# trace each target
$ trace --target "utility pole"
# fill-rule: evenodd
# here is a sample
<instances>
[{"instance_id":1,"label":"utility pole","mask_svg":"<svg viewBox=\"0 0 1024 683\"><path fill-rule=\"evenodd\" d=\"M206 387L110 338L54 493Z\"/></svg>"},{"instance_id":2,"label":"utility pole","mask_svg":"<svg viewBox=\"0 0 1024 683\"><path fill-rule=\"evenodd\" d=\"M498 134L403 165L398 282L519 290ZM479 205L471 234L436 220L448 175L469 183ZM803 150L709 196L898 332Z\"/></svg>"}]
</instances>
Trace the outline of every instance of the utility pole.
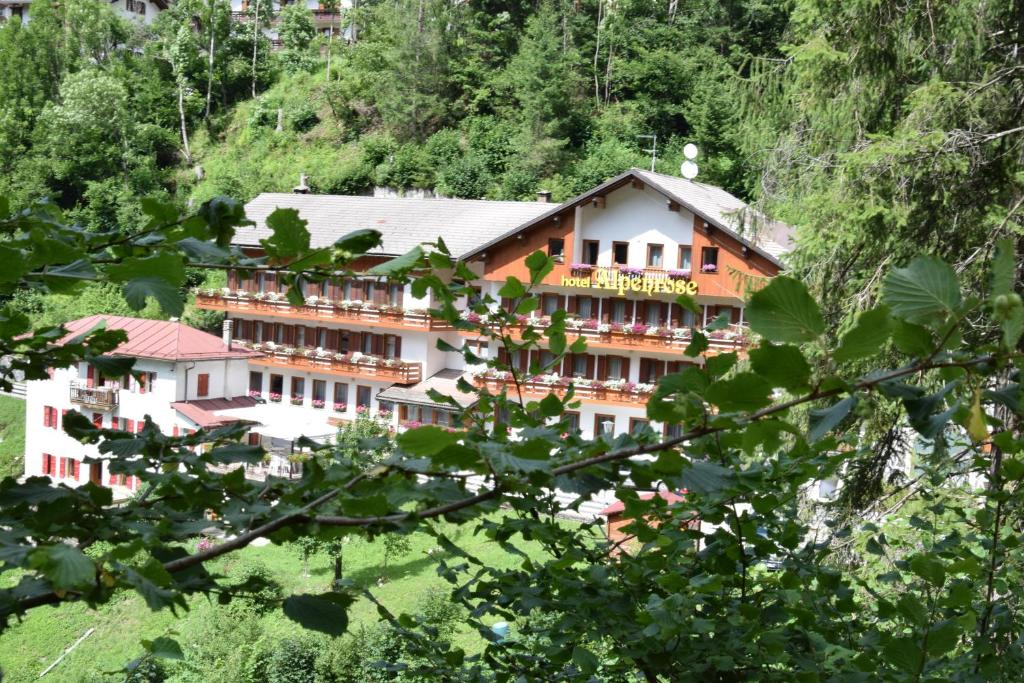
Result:
<instances>
[{"instance_id":1,"label":"utility pole","mask_svg":"<svg viewBox=\"0 0 1024 683\"><path fill-rule=\"evenodd\" d=\"M649 135L637 135L638 138L648 139L652 140L651 147L650 149L646 149L640 150L651 155L651 172L655 171L657 148L657 134L651 134Z\"/></svg>"}]
</instances>

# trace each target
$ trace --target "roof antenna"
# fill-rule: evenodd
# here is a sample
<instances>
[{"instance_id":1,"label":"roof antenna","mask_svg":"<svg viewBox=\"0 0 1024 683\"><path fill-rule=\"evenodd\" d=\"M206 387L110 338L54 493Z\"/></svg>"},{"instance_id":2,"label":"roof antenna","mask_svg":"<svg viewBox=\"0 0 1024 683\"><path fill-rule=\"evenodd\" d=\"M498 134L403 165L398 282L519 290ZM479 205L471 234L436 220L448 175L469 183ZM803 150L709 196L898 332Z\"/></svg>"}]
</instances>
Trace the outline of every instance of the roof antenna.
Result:
<instances>
[{"instance_id":1,"label":"roof antenna","mask_svg":"<svg viewBox=\"0 0 1024 683\"><path fill-rule=\"evenodd\" d=\"M681 165L680 170L681 175L686 179L691 180L695 178L700 170L694 160L698 157L698 149L696 145L692 143L687 143L682 150L685 158Z\"/></svg>"},{"instance_id":2,"label":"roof antenna","mask_svg":"<svg viewBox=\"0 0 1024 683\"><path fill-rule=\"evenodd\" d=\"M300 181L299 185L293 188L293 192L300 194L307 194L311 191L307 184L308 176L304 173L300 173Z\"/></svg>"},{"instance_id":3,"label":"roof antenna","mask_svg":"<svg viewBox=\"0 0 1024 683\"><path fill-rule=\"evenodd\" d=\"M652 140L652 147L649 149L642 149L641 151L651 154L651 172L655 172L655 168L657 149L657 134L651 134L649 135L638 135L635 137Z\"/></svg>"}]
</instances>

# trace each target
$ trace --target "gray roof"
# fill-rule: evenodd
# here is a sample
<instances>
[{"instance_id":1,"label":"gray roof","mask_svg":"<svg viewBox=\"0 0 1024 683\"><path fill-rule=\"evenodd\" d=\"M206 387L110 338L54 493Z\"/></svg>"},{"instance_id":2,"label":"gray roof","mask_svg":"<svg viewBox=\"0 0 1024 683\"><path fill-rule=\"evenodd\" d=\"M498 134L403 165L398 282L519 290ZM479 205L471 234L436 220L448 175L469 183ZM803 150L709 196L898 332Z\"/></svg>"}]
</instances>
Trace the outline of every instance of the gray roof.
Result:
<instances>
[{"instance_id":1,"label":"gray roof","mask_svg":"<svg viewBox=\"0 0 1024 683\"><path fill-rule=\"evenodd\" d=\"M387 255L401 255L423 242L434 242L440 235L454 257L461 257L492 239L513 230L550 210L553 205L539 202L495 201L435 198L401 198L283 193L262 193L246 205L246 214L256 225L237 228L233 242L238 245L257 246L260 240L271 235L265 220L276 208L295 208L308 224L312 248L329 246L350 231L367 228L382 232L382 246L369 252Z\"/></svg>"},{"instance_id":2,"label":"gray roof","mask_svg":"<svg viewBox=\"0 0 1024 683\"><path fill-rule=\"evenodd\" d=\"M446 396L450 396L464 408L474 405L478 399L477 395L473 393L464 393L458 390L456 386L458 380L465 373L461 370L451 369L445 369L418 383L410 386L394 385L385 389L377 394L378 400L390 401L442 408L453 410L453 406L447 403L437 403L428 395L428 391L432 389Z\"/></svg>"}]
</instances>

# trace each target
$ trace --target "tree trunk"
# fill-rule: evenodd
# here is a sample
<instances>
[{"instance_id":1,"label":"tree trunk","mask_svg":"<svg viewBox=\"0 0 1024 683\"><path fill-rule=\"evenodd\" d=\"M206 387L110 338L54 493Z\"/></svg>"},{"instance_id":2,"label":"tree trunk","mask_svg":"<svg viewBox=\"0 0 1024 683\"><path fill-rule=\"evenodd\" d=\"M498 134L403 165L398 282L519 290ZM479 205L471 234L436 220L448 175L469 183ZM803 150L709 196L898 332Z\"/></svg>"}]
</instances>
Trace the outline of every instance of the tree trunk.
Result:
<instances>
[{"instance_id":1,"label":"tree trunk","mask_svg":"<svg viewBox=\"0 0 1024 683\"><path fill-rule=\"evenodd\" d=\"M211 6L210 21L209 19L210 31L210 41L208 67L207 89L206 96L206 107L204 115L204 120L209 119L211 108L213 72L214 68L215 40L215 33L213 15L213 9Z\"/></svg>"},{"instance_id":2,"label":"tree trunk","mask_svg":"<svg viewBox=\"0 0 1024 683\"><path fill-rule=\"evenodd\" d=\"M190 149L187 131L186 120L184 106L184 90L180 80L178 83L178 104L182 139L186 161L190 166L193 162Z\"/></svg>"},{"instance_id":3,"label":"tree trunk","mask_svg":"<svg viewBox=\"0 0 1024 683\"><path fill-rule=\"evenodd\" d=\"M329 28L329 35L327 56L326 65L326 81L330 83L331 73L331 62L333 43L333 19L331 25Z\"/></svg>"},{"instance_id":4,"label":"tree trunk","mask_svg":"<svg viewBox=\"0 0 1024 683\"><path fill-rule=\"evenodd\" d=\"M258 37L260 18L260 0L256 0L254 21L252 65L252 80L251 87L252 97L256 98L256 81L257 77L256 70Z\"/></svg>"},{"instance_id":5,"label":"tree trunk","mask_svg":"<svg viewBox=\"0 0 1024 683\"><path fill-rule=\"evenodd\" d=\"M598 7L595 42L595 48L593 60L593 69L595 92L595 100L599 105L601 100L600 91L599 70L598 66L601 43L601 27L603 12L603 4L602 0L598 0Z\"/></svg>"},{"instance_id":6,"label":"tree trunk","mask_svg":"<svg viewBox=\"0 0 1024 683\"><path fill-rule=\"evenodd\" d=\"M358 39L358 25L354 19L351 25L351 40L352 44L356 43ZM354 11L358 9L358 0L352 0L352 10Z\"/></svg>"},{"instance_id":7,"label":"tree trunk","mask_svg":"<svg viewBox=\"0 0 1024 683\"><path fill-rule=\"evenodd\" d=\"M337 583L341 581L343 577L343 556L340 552L334 559L334 582Z\"/></svg>"}]
</instances>

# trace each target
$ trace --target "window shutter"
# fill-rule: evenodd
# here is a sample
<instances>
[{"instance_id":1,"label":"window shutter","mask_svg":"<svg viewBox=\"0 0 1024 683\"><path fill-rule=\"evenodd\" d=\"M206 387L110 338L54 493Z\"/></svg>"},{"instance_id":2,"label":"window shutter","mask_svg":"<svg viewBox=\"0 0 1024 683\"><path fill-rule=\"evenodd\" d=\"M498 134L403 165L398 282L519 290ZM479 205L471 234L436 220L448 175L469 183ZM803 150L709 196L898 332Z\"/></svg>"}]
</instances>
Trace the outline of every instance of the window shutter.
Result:
<instances>
[{"instance_id":1,"label":"window shutter","mask_svg":"<svg viewBox=\"0 0 1024 683\"><path fill-rule=\"evenodd\" d=\"M43 406L44 410L44 416L43 423L44 427L51 427L50 420L50 408L47 406Z\"/></svg>"},{"instance_id":2,"label":"window shutter","mask_svg":"<svg viewBox=\"0 0 1024 683\"><path fill-rule=\"evenodd\" d=\"M172 435L175 437L179 436L179 429L177 425L174 425L172 431Z\"/></svg>"},{"instance_id":3,"label":"window shutter","mask_svg":"<svg viewBox=\"0 0 1024 683\"><path fill-rule=\"evenodd\" d=\"M607 380L607 361L606 356L601 355L597 359L597 379L601 381Z\"/></svg>"},{"instance_id":4,"label":"window shutter","mask_svg":"<svg viewBox=\"0 0 1024 683\"><path fill-rule=\"evenodd\" d=\"M607 298L602 300L601 301L601 313L600 318L603 323L610 323L610 316L613 299L611 298Z\"/></svg>"},{"instance_id":5,"label":"window shutter","mask_svg":"<svg viewBox=\"0 0 1024 683\"><path fill-rule=\"evenodd\" d=\"M661 303L660 305L661 307L659 325L665 325L669 323L669 303Z\"/></svg>"},{"instance_id":6,"label":"window shutter","mask_svg":"<svg viewBox=\"0 0 1024 683\"><path fill-rule=\"evenodd\" d=\"M622 356L622 376L625 381L630 381L630 359Z\"/></svg>"},{"instance_id":7,"label":"window shutter","mask_svg":"<svg viewBox=\"0 0 1024 683\"><path fill-rule=\"evenodd\" d=\"M648 305L646 301L636 303L635 314L635 322L646 323L647 321L647 307ZM627 321L628 319L628 314L629 310L627 305Z\"/></svg>"},{"instance_id":8,"label":"window shutter","mask_svg":"<svg viewBox=\"0 0 1024 683\"><path fill-rule=\"evenodd\" d=\"M529 368L530 362L530 353L528 349L523 349L519 351L520 355L520 366L523 372L528 374L530 372Z\"/></svg>"},{"instance_id":9,"label":"window shutter","mask_svg":"<svg viewBox=\"0 0 1024 683\"><path fill-rule=\"evenodd\" d=\"M93 417L92 419L93 425L97 428L102 428L103 424L103 417L101 413L93 413Z\"/></svg>"},{"instance_id":10,"label":"window shutter","mask_svg":"<svg viewBox=\"0 0 1024 683\"><path fill-rule=\"evenodd\" d=\"M345 350L348 352L361 351L362 348L361 343L361 335L364 333L358 332L349 332L349 341L348 348Z\"/></svg>"},{"instance_id":11,"label":"window shutter","mask_svg":"<svg viewBox=\"0 0 1024 683\"><path fill-rule=\"evenodd\" d=\"M59 461L59 475L62 479L66 477L66 472L67 458L62 457Z\"/></svg>"},{"instance_id":12,"label":"window shutter","mask_svg":"<svg viewBox=\"0 0 1024 683\"><path fill-rule=\"evenodd\" d=\"M397 295L395 303L399 307L403 307L404 303L404 292L405 288L404 285L397 285Z\"/></svg>"},{"instance_id":13,"label":"window shutter","mask_svg":"<svg viewBox=\"0 0 1024 683\"><path fill-rule=\"evenodd\" d=\"M567 296L566 311L571 314L576 313L577 309L577 301L578 297L574 295Z\"/></svg>"},{"instance_id":14,"label":"window shutter","mask_svg":"<svg viewBox=\"0 0 1024 683\"><path fill-rule=\"evenodd\" d=\"M197 380L197 395L201 397L209 396L209 374L203 373L198 375Z\"/></svg>"},{"instance_id":15,"label":"window shutter","mask_svg":"<svg viewBox=\"0 0 1024 683\"><path fill-rule=\"evenodd\" d=\"M92 389L95 385L95 368L91 365L87 365L87 387Z\"/></svg>"},{"instance_id":16,"label":"window shutter","mask_svg":"<svg viewBox=\"0 0 1024 683\"><path fill-rule=\"evenodd\" d=\"M126 431L129 433L134 433L136 430L135 425L135 421L131 419L126 419Z\"/></svg>"},{"instance_id":17,"label":"window shutter","mask_svg":"<svg viewBox=\"0 0 1024 683\"><path fill-rule=\"evenodd\" d=\"M41 457L42 474L49 474L48 470L49 466L48 460L49 456L47 454L43 453Z\"/></svg>"},{"instance_id":18,"label":"window shutter","mask_svg":"<svg viewBox=\"0 0 1024 683\"><path fill-rule=\"evenodd\" d=\"M399 335L395 335L395 357L400 359L402 356L401 351L401 347L402 337Z\"/></svg>"},{"instance_id":19,"label":"window shutter","mask_svg":"<svg viewBox=\"0 0 1024 683\"><path fill-rule=\"evenodd\" d=\"M234 269L228 271L228 287L233 290L239 289L238 285L239 281L238 274Z\"/></svg>"},{"instance_id":20,"label":"window shutter","mask_svg":"<svg viewBox=\"0 0 1024 683\"><path fill-rule=\"evenodd\" d=\"M337 330L331 330L327 330L326 338L327 348L333 351L337 351L340 350L339 341L339 334Z\"/></svg>"},{"instance_id":21,"label":"window shutter","mask_svg":"<svg viewBox=\"0 0 1024 683\"><path fill-rule=\"evenodd\" d=\"M305 346L311 348L315 348L319 346L319 328L307 325L305 335Z\"/></svg>"},{"instance_id":22,"label":"window shutter","mask_svg":"<svg viewBox=\"0 0 1024 683\"><path fill-rule=\"evenodd\" d=\"M382 356L384 353L385 344L384 343L384 335L380 334L374 334L372 344L373 354L375 355Z\"/></svg>"},{"instance_id":23,"label":"window shutter","mask_svg":"<svg viewBox=\"0 0 1024 683\"><path fill-rule=\"evenodd\" d=\"M738 307L732 307L731 312L731 322L734 324L740 324L740 317L741 309Z\"/></svg>"},{"instance_id":24,"label":"window shutter","mask_svg":"<svg viewBox=\"0 0 1024 683\"><path fill-rule=\"evenodd\" d=\"M112 473L109 473L109 484L112 485L116 485L118 482L118 476L114 473L110 472Z\"/></svg>"},{"instance_id":25,"label":"window shutter","mask_svg":"<svg viewBox=\"0 0 1024 683\"><path fill-rule=\"evenodd\" d=\"M594 378L595 368L595 357L590 354L586 354L586 374L587 378Z\"/></svg>"},{"instance_id":26,"label":"window shutter","mask_svg":"<svg viewBox=\"0 0 1024 683\"><path fill-rule=\"evenodd\" d=\"M398 411L399 423L408 421L408 405L404 404L398 404Z\"/></svg>"},{"instance_id":27,"label":"window shutter","mask_svg":"<svg viewBox=\"0 0 1024 683\"><path fill-rule=\"evenodd\" d=\"M73 472L72 477L76 480L78 480L80 476L80 470L81 462L72 458L72 468Z\"/></svg>"},{"instance_id":28,"label":"window shutter","mask_svg":"<svg viewBox=\"0 0 1024 683\"><path fill-rule=\"evenodd\" d=\"M498 349L498 357L497 355L498 360L501 365L508 366L508 354L505 348L503 347Z\"/></svg>"}]
</instances>

